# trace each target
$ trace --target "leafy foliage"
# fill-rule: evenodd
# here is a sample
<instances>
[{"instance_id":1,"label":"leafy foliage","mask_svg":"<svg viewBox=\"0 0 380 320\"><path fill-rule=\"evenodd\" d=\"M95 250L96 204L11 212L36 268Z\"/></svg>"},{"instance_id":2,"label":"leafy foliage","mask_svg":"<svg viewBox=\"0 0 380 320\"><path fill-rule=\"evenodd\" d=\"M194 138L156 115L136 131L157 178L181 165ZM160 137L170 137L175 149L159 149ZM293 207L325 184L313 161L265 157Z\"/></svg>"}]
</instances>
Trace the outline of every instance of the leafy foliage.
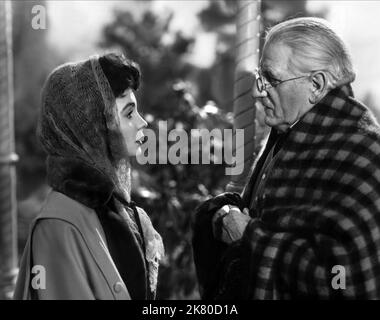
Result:
<instances>
[{"instance_id":1,"label":"leafy foliage","mask_svg":"<svg viewBox=\"0 0 380 320\"><path fill-rule=\"evenodd\" d=\"M175 129L185 129L188 133L190 147L191 139L191 129L199 128L232 127L225 114L207 106L202 108L197 106L191 91L196 85L179 80L191 77L200 72L196 67L187 63L185 58L194 40L185 37L180 33L170 31L171 14L162 19L148 10L138 22L129 12L117 11L113 22L104 29L102 46L121 49L127 57L139 62L143 76L143 84L139 97L141 109L158 138L161 120L168 121L168 131ZM197 205L211 195L221 192L226 182L223 165L191 165L152 164L141 166L134 172L133 189L133 199L147 211L164 240L167 254L165 263L161 268L158 293L158 299L182 299L198 297L191 245L191 233L192 215ZM159 147L157 158L165 151ZM221 141L214 141L214 145L221 145Z\"/></svg>"}]
</instances>

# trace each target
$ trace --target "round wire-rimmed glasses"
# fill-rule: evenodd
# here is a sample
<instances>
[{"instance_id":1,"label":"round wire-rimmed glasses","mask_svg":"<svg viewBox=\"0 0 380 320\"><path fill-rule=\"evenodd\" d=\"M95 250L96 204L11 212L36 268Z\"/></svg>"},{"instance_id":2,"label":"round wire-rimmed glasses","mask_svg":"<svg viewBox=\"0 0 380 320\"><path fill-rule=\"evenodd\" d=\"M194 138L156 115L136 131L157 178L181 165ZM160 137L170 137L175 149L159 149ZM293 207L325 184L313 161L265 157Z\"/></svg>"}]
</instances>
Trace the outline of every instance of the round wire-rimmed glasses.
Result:
<instances>
[{"instance_id":1,"label":"round wire-rimmed glasses","mask_svg":"<svg viewBox=\"0 0 380 320\"><path fill-rule=\"evenodd\" d=\"M273 81L270 81L262 75L260 68L256 68L255 71L256 85L259 92L261 92L265 91L270 88L274 88L283 83L286 82L298 79L303 78L309 77L312 72L311 72L307 75L300 76L284 80L281 80L273 78L271 80Z\"/></svg>"}]
</instances>

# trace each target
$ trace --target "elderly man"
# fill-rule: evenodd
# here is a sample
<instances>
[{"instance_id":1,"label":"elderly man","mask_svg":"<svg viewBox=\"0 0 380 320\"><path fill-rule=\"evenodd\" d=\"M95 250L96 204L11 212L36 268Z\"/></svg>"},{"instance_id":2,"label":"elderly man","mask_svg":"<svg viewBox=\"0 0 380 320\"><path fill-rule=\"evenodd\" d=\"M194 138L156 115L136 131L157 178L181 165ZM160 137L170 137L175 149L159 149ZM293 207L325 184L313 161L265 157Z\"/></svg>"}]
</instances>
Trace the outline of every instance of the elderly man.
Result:
<instances>
[{"instance_id":1,"label":"elderly man","mask_svg":"<svg viewBox=\"0 0 380 320\"><path fill-rule=\"evenodd\" d=\"M198 208L194 228L194 255L202 298L283 299L301 298L332 299L380 299L380 128L368 108L354 98L350 84L355 78L350 57L343 42L324 20L312 18L297 18L279 24L272 28L267 35L253 90L256 105L264 109L266 124L273 128L242 195L226 193L207 201Z\"/></svg>"}]
</instances>

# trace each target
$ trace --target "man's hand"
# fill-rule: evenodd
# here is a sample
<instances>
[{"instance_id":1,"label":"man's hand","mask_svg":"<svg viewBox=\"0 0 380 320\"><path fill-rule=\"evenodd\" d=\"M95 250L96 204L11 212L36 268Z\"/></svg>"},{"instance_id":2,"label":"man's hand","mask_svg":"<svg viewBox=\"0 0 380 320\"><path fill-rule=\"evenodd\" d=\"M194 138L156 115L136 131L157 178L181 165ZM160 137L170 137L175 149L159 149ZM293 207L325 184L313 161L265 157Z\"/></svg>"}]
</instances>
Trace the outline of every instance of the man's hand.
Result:
<instances>
[{"instance_id":1,"label":"man's hand","mask_svg":"<svg viewBox=\"0 0 380 320\"><path fill-rule=\"evenodd\" d=\"M242 212L238 207L230 205L225 205L215 213L212 220L213 232L214 236L216 239L229 244L240 239L241 238L246 227L251 218L250 218L247 207Z\"/></svg>"}]
</instances>

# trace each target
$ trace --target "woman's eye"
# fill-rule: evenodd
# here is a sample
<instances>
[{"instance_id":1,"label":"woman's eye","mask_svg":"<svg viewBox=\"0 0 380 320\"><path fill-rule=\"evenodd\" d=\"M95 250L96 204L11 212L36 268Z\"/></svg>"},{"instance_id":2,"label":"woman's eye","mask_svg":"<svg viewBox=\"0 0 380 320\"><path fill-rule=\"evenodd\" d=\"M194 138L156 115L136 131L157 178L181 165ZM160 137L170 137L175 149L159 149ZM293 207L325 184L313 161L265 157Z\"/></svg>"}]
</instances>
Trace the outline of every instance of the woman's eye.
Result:
<instances>
[{"instance_id":1,"label":"woman's eye","mask_svg":"<svg viewBox=\"0 0 380 320\"><path fill-rule=\"evenodd\" d=\"M130 109L128 110L124 110L127 112L124 112L124 117L126 117L128 119L132 119L133 114L134 110L135 109Z\"/></svg>"}]
</instances>

